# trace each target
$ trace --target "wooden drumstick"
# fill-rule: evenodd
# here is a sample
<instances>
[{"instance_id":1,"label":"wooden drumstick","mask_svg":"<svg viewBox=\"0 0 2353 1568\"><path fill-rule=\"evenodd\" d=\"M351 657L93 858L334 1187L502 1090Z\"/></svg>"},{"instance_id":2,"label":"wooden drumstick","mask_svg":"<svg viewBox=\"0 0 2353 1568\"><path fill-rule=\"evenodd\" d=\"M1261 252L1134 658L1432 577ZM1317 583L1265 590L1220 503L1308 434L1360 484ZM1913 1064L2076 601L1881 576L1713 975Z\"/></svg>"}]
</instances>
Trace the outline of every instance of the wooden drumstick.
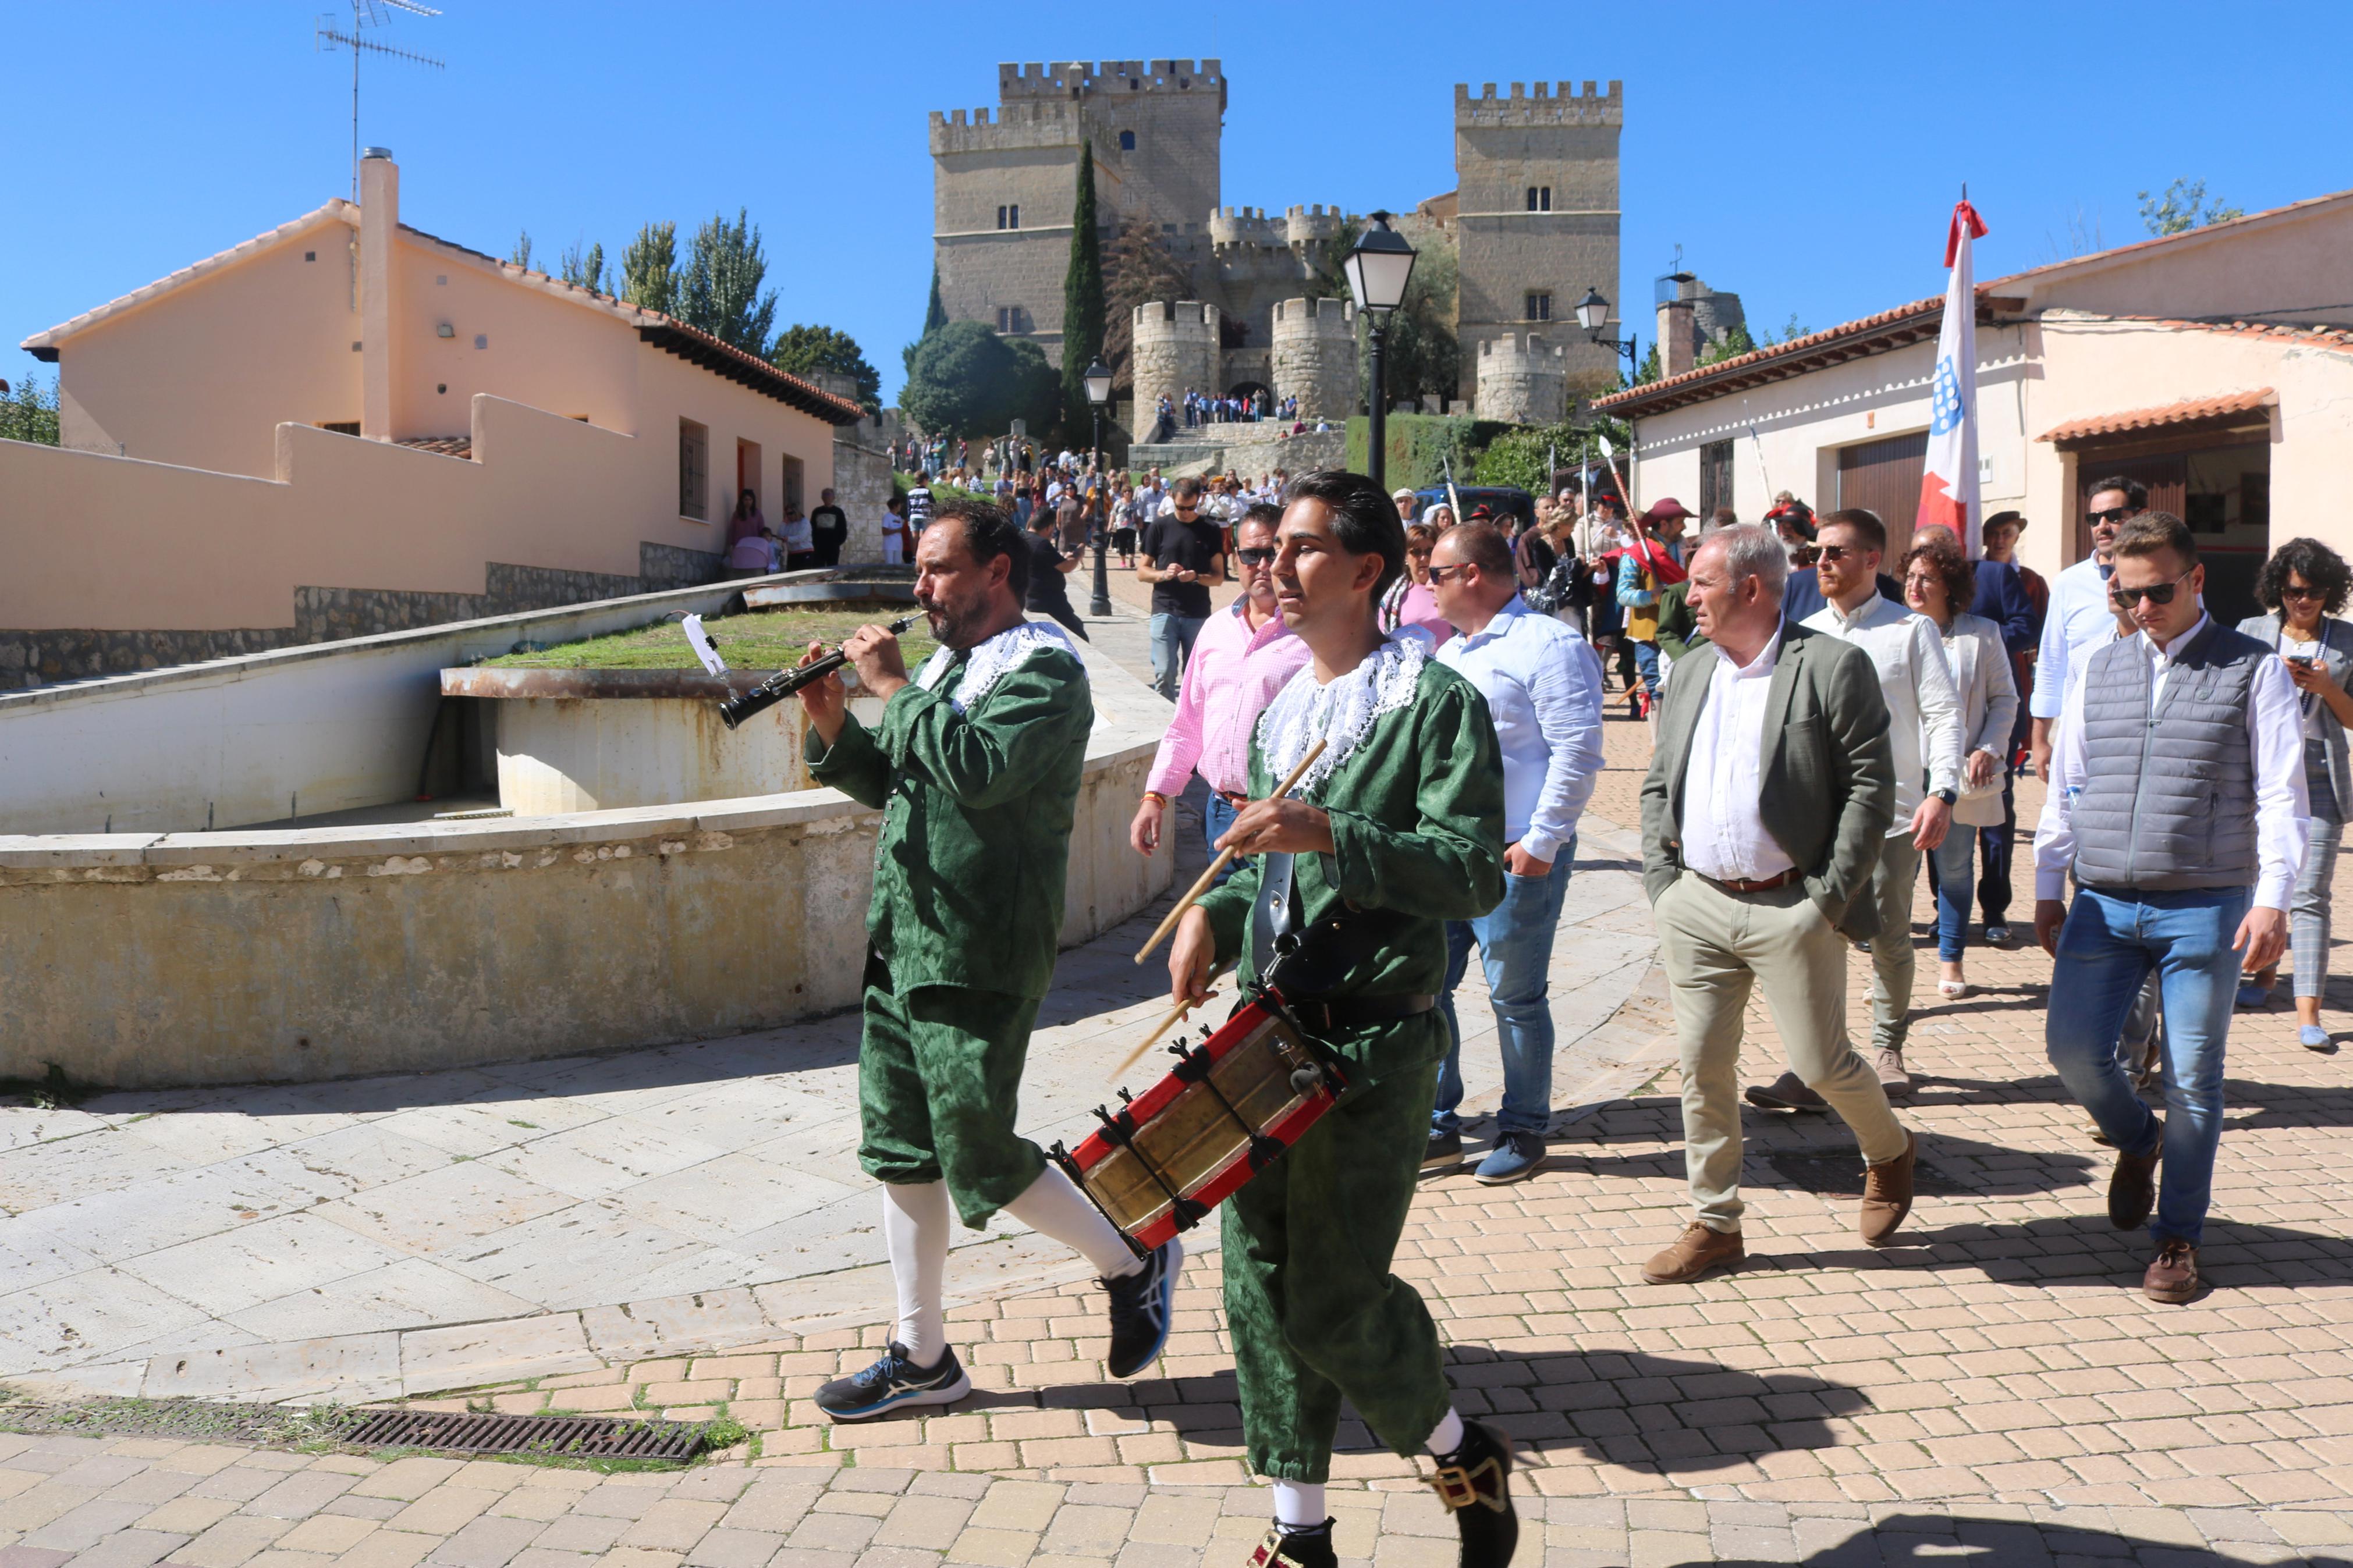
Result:
<instances>
[{"instance_id":1,"label":"wooden drumstick","mask_svg":"<svg viewBox=\"0 0 2353 1568\"><path fill-rule=\"evenodd\" d=\"M1200 1003L1184 1002L1172 1008L1145 1040L1135 1047L1108 1075L1110 1081L1117 1081L1197 1005L1206 1005L1208 1001L1214 1000L1217 994L1212 990ZM1213 987L1219 978L1230 970L1229 966L1211 975L1210 984Z\"/></svg>"},{"instance_id":2,"label":"wooden drumstick","mask_svg":"<svg viewBox=\"0 0 2353 1568\"><path fill-rule=\"evenodd\" d=\"M1219 874L1237 858L1238 850L1230 846L1220 852L1195 884L1172 909L1134 956L1134 963L1141 965L1162 941L1169 935L1184 913L1211 889ZM1297 784L1306 770L1325 748L1325 740L1318 739L1268 800L1280 800L1287 796Z\"/></svg>"}]
</instances>

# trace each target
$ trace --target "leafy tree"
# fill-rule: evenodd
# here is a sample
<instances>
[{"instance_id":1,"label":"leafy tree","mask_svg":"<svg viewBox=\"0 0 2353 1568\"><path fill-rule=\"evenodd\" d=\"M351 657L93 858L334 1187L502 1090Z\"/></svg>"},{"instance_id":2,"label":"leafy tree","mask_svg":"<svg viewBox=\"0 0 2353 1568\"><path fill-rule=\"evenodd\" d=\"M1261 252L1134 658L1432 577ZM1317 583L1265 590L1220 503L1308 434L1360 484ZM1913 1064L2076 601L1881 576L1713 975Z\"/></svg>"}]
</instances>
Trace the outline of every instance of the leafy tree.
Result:
<instances>
[{"instance_id":1,"label":"leafy tree","mask_svg":"<svg viewBox=\"0 0 2353 1568\"><path fill-rule=\"evenodd\" d=\"M941 289L939 272L936 264L932 277L922 335L926 336L948 323L949 319L944 307Z\"/></svg>"},{"instance_id":2,"label":"leafy tree","mask_svg":"<svg viewBox=\"0 0 2353 1568\"><path fill-rule=\"evenodd\" d=\"M1813 330L1809 326L1800 324L1797 314L1793 311L1785 325L1778 333L1772 329L1766 329L1758 342L1759 346L1771 346L1794 341L1800 337L1810 335Z\"/></svg>"},{"instance_id":3,"label":"leafy tree","mask_svg":"<svg viewBox=\"0 0 2353 1568\"><path fill-rule=\"evenodd\" d=\"M676 223L665 221L645 225L625 252L621 263L621 298L629 304L665 314L676 314L681 280L676 263Z\"/></svg>"},{"instance_id":4,"label":"leafy tree","mask_svg":"<svg viewBox=\"0 0 2353 1568\"><path fill-rule=\"evenodd\" d=\"M820 372L848 375L856 378L858 401L871 414L879 413L880 374L867 362L856 340L835 329L819 325L795 325L777 336L768 357L779 369L803 374Z\"/></svg>"},{"instance_id":5,"label":"leafy tree","mask_svg":"<svg viewBox=\"0 0 2353 1568\"><path fill-rule=\"evenodd\" d=\"M1138 220L1125 224L1103 255L1107 311L1101 354L1104 364L1114 372L1114 386L1133 389L1132 363L1134 315L1136 307L1150 301L1183 300L1194 291L1191 278L1168 250L1155 224Z\"/></svg>"},{"instance_id":6,"label":"leafy tree","mask_svg":"<svg viewBox=\"0 0 2353 1568\"><path fill-rule=\"evenodd\" d=\"M767 353L776 303L773 289L762 289L765 268L759 229L748 224L747 211L740 207L738 219L731 226L721 214L705 222L694 234L687 264L680 276L679 319L731 346L761 357Z\"/></svg>"},{"instance_id":7,"label":"leafy tree","mask_svg":"<svg viewBox=\"0 0 2353 1568\"><path fill-rule=\"evenodd\" d=\"M1027 420L1033 431L1043 431L1056 417L1060 396L1058 376L1035 342L1000 337L986 322L952 322L927 335L914 348L899 404L915 428L927 433L992 437L1007 430L1015 418Z\"/></svg>"},{"instance_id":8,"label":"leafy tree","mask_svg":"<svg viewBox=\"0 0 2353 1568\"><path fill-rule=\"evenodd\" d=\"M1100 234L1097 226L1096 196L1091 141L1083 141L1077 169L1070 254L1066 270L1060 374L1064 432L1085 433L1092 431L1091 406L1084 384L1084 374L1102 348L1105 325L1105 287Z\"/></svg>"},{"instance_id":9,"label":"leafy tree","mask_svg":"<svg viewBox=\"0 0 2353 1568\"><path fill-rule=\"evenodd\" d=\"M564 281L597 293L605 292L605 261L601 243L591 244L585 254L576 239L563 254L560 261L561 276Z\"/></svg>"},{"instance_id":10,"label":"leafy tree","mask_svg":"<svg viewBox=\"0 0 2353 1568\"><path fill-rule=\"evenodd\" d=\"M1635 385L1656 382L1662 378L1662 367L1659 345L1654 339L1629 384Z\"/></svg>"},{"instance_id":11,"label":"leafy tree","mask_svg":"<svg viewBox=\"0 0 2353 1568\"><path fill-rule=\"evenodd\" d=\"M2185 177L2173 179L2160 196L2145 190L2138 192L2140 216L2149 234L2160 237L2244 216L2243 209L2222 205L2219 198L2208 205L2205 181L2200 179L2193 181Z\"/></svg>"},{"instance_id":12,"label":"leafy tree","mask_svg":"<svg viewBox=\"0 0 2353 1568\"><path fill-rule=\"evenodd\" d=\"M527 229L520 231L518 239L508 259L514 265L528 269L531 266L533 247L532 240Z\"/></svg>"},{"instance_id":13,"label":"leafy tree","mask_svg":"<svg viewBox=\"0 0 2353 1568\"><path fill-rule=\"evenodd\" d=\"M1695 362L1695 365L1704 366L1754 352L1757 346L1744 325L1736 325L1722 338L1710 342Z\"/></svg>"},{"instance_id":14,"label":"leafy tree","mask_svg":"<svg viewBox=\"0 0 2353 1568\"><path fill-rule=\"evenodd\" d=\"M53 376L45 389L37 378L29 374L0 393L0 439L56 446L60 444L58 404L59 382Z\"/></svg>"},{"instance_id":15,"label":"leafy tree","mask_svg":"<svg viewBox=\"0 0 2353 1568\"><path fill-rule=\"evenodd\" d=\"M1391 400L1411 397L1426 401L1459 396L1461 386L1461 354L1455 328L1458 261L1451 247L1432 244L1423 247L1409 278L1403 301L1388 322L1385 359L1386 385ZM1366 346L1360 384L1370 390L1369 332L1362 334Z\"/></svg>"}]
</instances>

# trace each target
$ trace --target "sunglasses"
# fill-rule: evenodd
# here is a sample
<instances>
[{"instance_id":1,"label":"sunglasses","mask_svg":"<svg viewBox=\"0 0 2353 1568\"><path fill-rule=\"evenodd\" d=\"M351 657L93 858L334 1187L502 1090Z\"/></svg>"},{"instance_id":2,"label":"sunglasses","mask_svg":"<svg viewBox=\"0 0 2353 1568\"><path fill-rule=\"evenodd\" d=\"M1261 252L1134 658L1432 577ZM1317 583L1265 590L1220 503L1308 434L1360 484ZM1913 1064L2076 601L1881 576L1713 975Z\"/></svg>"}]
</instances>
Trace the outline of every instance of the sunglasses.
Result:
<instances>
[{"instance_id":1,"label":"sunglasses","mask_svg":"<svg viewBox=\"0 0 2353 1568\"><path fill-rule=\"evenodd\" d=\"M1459 563L1443 567L1434 566L1429 569L1429 575L1431 583L1443 583L1448 580L1450 574L1467 571L1471 567L1466 563Z\"/></svg>"},{"instance_id":2,"label":"sunglasses","mask_svg":"<svg viewBox=\"0 0 2353 1568\"><path fill-rule=\"evenodd\" d=\"M1822 545L1816 548L1820 559L1835 563L1851 556L1859 559L1870 552L1862 547L1852 546Z\"/></svg>"},{"instance_id":3,"label":"sunglasses","mask_svg":"<svg viewBox=\"0 0 2353 1568\"><path fill-rule=\"evenodd\" d=\"M2317 600L2326 598L2324 591L2309 585L2289 585L2281 587L2279 593L2282 599Z\"/></svg>"},{"instance_id":4,"label":"sunglasses","mask_svg":"<svg viewBox=\"0 0 2353 1568\"><path fill-rule=\"evenodd\" d=\"M2174 601L2179 584L2186 581L2189 574L2184 574L2180 577L2148 587L2137 589L2119 586L2111 586L2110 597L2121 608L2131 610L2144 596L2153 605L2162 606Z\"/></svg>"},{"instance_id":5,"label":"sunglasses","mask_svg":"<svg viewBox=\"0 0 2353 1568\"><path fill-rule=\"evenodd\" d=\"M2128 508L2115 508L2088 513L2088 521L2094 525L2105 523L2120 523L2129 519L2133 514Z\"/></svg>"},{"instance_id":6,"label":"sunglasses","mask_svg":"<svg viewBox=\"0 0 2353 1568\"><path fill-rule=\"evenodd\" d=\"M1242 548L1236 551L1236 557L1240 563L1246 566L1259 566L1271 564L1277 558L1278 551L1272 548Z\"/></svg>"}]
</instances>

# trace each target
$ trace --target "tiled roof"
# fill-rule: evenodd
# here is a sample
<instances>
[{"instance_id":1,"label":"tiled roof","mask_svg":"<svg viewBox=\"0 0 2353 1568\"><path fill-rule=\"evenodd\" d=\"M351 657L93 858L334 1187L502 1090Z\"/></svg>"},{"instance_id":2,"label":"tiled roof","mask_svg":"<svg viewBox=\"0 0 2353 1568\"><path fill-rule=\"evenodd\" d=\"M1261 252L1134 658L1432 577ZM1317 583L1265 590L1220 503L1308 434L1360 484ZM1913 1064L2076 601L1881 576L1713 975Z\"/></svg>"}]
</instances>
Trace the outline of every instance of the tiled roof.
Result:
<instances>
[{"instance_id":1,"label":"tiled roof","mask_svg":"<svg viewBox=\"0 0 2353 1568\"><path fill-rule=\"evenodd\" d=\"M2275 390L2266 387L2221 396L2186 401L2158 407L2096 416L2063 424L2042 434L2037 439L2062 445L2093 437L2213 421L2264 410L2277 404Z\"/></svg>"},{"instance_id":2,"label":"tiled roof","mask_svg":"<svg viewBox=\"0 0 2353 1568\"><path fill-rule=\"evenodd\" d=\"M453 458L470 460L472 456L471 437L468 435L433 437L412 437L396 440L396 444L423 451Z\"/></svg>"}]
</instances>

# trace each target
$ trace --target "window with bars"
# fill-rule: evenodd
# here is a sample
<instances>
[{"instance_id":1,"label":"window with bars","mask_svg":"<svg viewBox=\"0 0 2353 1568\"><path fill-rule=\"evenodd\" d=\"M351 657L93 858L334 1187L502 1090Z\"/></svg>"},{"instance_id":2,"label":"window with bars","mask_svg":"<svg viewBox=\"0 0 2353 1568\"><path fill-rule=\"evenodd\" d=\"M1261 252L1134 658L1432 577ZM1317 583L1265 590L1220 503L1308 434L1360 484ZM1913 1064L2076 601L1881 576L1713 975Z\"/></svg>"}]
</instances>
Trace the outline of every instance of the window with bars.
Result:
<instances>
[{"instance_id":1,"label":"window with bars","mask_svg":"<svg viewBox=\"0 0 2353 1568\"><path fill-rule=\"evenodd\" d=\"M1552 308L1553 297L1550 292L1528 292L1525 297L1525 319L1535 321L1548 321L1552 320Z\"/></svg>"},{"instance_id":2,"label":"window with bars","mask_svg":"<svg viewBox=\"0 0 2353 1568\"><path fill-rule=\"evenodd\" d=\"M680 419L679 478L681 515L701 520L708 519L709 433L707 427L692 420Z\"/></svg>"},{"instance_id":3,"label":"window with bars","mask_svg":"<svg viewBox=\"0 0 2353 1568\"><path fill-rule=\"evenodd\" d=\"M1552 195L1551 186L1527 186L1525 195L1526 210L1530 212L1549 212L1552 208Z\"/></svg>"}]
</instances>

